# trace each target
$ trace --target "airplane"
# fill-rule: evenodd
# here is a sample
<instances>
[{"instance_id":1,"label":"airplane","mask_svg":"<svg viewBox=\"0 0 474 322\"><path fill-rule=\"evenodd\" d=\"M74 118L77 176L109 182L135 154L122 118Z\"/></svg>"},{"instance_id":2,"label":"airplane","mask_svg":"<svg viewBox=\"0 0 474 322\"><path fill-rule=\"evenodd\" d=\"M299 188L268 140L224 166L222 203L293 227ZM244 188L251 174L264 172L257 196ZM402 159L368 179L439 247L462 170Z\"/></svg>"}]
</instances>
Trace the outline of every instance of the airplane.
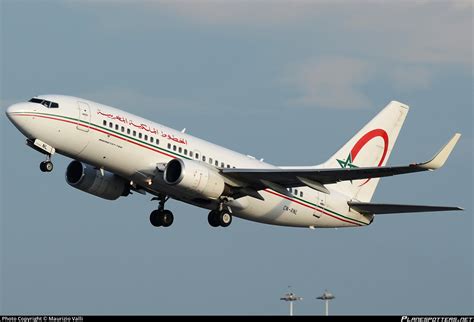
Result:
<instances>
[{"instance_id":1,"label":"airplane","mask_svg":"<svg viewBox=\"0 0 474 322\"><path fill-rule=\"evenodd\" d=\"M464 210L458 207L374 203L370 201L381 177L435 170L443 166L461 135L457 132L430 161L399 166L386 165L409 109L407 105L393 100L323 164L308 166L275 166L253 157L236 152L190 135L184 131L178 131L113 107L81 98L62 95L43 95L9 106L6 110L7 117L26 138L27 145L46 156L40 164L41 172L53 171L52 155L60 154L72 159L65 172L65 180L72 187L104 199L113 200L135 193L151 194L159 206L149 216L152 226L168 228L174 221L174 214L165 208L165 202L171 198L209 210L208 223L213 227L228 227L234 217L262 223L282 226L316 228L357 227L371 225L375 215L396 213Z\"/></svg>"}]
</instances>

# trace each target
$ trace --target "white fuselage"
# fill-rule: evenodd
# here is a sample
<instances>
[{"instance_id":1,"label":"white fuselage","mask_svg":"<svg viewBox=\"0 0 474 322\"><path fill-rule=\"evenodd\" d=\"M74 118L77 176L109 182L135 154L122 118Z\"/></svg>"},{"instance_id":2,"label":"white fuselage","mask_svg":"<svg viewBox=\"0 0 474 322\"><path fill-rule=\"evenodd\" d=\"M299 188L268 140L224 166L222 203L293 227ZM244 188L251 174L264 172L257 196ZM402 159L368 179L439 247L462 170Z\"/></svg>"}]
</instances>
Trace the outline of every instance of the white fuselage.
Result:
<instances>
[{"instance_id":1,"label":"white fuselage","mask_svg":"<svg viewBox=\"0 0 474 322\"><path fill-rule=\"evenodd\" d=\"M175 199L209 209L215 209L218 203L214 202L203 204L197 203L182 190L159 179L148 182L150 171L174 158L191 159L216 168L277 168L277 167L181 132L112 107L76 97L53 95L44 95L39 97L59 103L59 108L48 108L36 103L25 102L13 105L7 110L7 115L21 132L29 138L38 139L55 148L58 153L114 173L142 187L154 195L165 194ZM330 189L332 194L325 194L304 186L292 190L292 198L270 189L259 191L265 200L259 200L249 196L230 201L233 216L269 224L300 227L349 227L369 225L373 216L366 216L350 209L347 204L348 197Z\"/></svg>"}]
</instances>

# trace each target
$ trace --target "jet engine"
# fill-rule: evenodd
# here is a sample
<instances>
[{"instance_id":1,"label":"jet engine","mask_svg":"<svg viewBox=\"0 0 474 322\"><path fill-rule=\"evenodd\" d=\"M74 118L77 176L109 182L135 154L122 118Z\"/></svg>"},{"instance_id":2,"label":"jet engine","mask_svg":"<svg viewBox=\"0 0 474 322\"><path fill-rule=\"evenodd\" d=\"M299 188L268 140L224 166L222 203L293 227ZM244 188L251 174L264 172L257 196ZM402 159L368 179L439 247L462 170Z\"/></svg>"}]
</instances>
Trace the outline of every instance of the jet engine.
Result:
<instances>
[{"instance_id":1,"label":"jet engine","mask_svg":"<svg viewBox=\"0 0 474 322\"><path fill-rule=\"evenodd\" d=\"M115 200L121 196L127 196L130 192L128 183L122 178L112 173L105 171L104 170L102 175L101 171L89 165L84 164L74 159L68 166L66 172L66 182L73 187L83 191L108 200Z\"/></svg>"},{"instance_id":2,"label":"jet engine","mask_svg":"<svg viewBox=\"0 0 474 322\"><path fill-rule=\"evenodd\" d=\"M195 161L177 158L172 160L167 163L164 173L164 180L167 184L176 186L194 195L211 199L218 199L223 194L226 187L223 177L214 169Z\"/></svg>"}]
</instances>

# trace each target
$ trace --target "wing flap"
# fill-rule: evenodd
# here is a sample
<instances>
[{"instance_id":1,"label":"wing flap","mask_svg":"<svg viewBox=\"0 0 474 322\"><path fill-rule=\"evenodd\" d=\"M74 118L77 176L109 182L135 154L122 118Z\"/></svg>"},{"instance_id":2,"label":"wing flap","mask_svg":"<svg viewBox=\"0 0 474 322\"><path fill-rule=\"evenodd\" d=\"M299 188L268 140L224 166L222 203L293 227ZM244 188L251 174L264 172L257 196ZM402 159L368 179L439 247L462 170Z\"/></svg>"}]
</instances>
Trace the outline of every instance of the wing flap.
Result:
<instances>
[{"instance_id":1,"label":"wing flap","mask_svg":"<svg viewBox=\"0 0 474 322\"><path fill-rule=\"evenodd\" d=\"M398 204L371 203L361 202L357 202L349 201L348 203L349 207L361 213L372 214L384 214L405 213L426 212L449 211L453 211L464 210L460 207L438 206L414 205Z\"/></svg>"}]
</instances>

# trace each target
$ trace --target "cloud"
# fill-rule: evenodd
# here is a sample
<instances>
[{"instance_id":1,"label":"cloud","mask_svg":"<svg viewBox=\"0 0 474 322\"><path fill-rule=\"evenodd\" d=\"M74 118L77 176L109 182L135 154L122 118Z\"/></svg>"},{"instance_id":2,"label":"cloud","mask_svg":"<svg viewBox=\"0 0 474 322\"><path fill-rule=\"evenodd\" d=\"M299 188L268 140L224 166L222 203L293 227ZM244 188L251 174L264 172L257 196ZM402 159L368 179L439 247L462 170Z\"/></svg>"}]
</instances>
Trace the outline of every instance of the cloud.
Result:
<instances>
[{"instance_id":1,"label":"cloud","mask_svg":"<svg viewBox=\"0 0 474 322\"><path fill-rule=\"evenodd\" d=\"M388 78L394 86L396 88L403 91L410 91L428 89L431 85L433 77L434 77L432 72L425 68L414 66L406 65L402 65L392 69L386 73Z\"/></svg>"},{"instance_id":2,"label":"cloud","mask_svg":"<svg viewBox=\"0 0 474 322\"><path fill-rule=\"evenodd\" d=\"M180 27L192 34L192 27L200 32L207 31L242 35L250 38L254 33L262 43L286 47L276 55L278 64L285 66L281 72L286 84L299 93L289 102L295 106L317 106L331 108L359 108L372 106L364 89L368 83L375 80L387 83L400 91L428 90L437 76L448 68L456 67L471 74L473 53L472 42L473 36L472 1L439 2L417 1L383 2L365 1L268 1L230 0L178 1L162 1L122 2L114 3L114 15L96 15L101 24L111 32L119 33L130 28L153 29L160 28L156 17L173 19ZM140 20L123 18L131 13L140 14ZM73 6L83 6L82 2L69 4ZM94 1L87 4L96 6Z\"/></svg>"},{"instance_id":3,"label":"cloud","mask_svg":"<svg viewBox=\"0 0 474 322\"><path fill-rule=\"evenodd\" d=\"M177 14L198 23L213 25L249 25L262 27L269 26L286 25L301 21L301 19L308 19L313 18L318 14L314 10L320 5L316 6L314 2L306 1L251 1L247 0L235 1L221 1L217 0L197 1L179 1L161 2L161 4Z\"/></svg>"},{"instance_id":4,"label":"cloud","mask_svg":"<svg viewBox=\"0 0 474 322\"><path fill-rule=\"evenodd\" d=\"M367 96L362 93L361 88L372 76L373 72L370 64L362 60L344 57L325 57L308 61L290 68L288 76L285 80L301 91L300 96L290 101L290 105L311 106L315 106L329 108L365 108L370 107L371 103Z\"/></svg>"},{"instance_id":5,"label":"cloud","mask_svg":"<svg viewBox=\"0 0 474 322\"><path fill-rule=\"evenodd\" d=\"M341 41L351 43L355 40L375 57L406 63L450 63L472 65L472 1L436 2L384 2L336 1L332 2L322 1L215 1L177 1L148 4L149 8L164 9L194 23L216 27L262 28L285 32L311 28L322 28L340 36Z\"/></svg>"}]
</instances>

